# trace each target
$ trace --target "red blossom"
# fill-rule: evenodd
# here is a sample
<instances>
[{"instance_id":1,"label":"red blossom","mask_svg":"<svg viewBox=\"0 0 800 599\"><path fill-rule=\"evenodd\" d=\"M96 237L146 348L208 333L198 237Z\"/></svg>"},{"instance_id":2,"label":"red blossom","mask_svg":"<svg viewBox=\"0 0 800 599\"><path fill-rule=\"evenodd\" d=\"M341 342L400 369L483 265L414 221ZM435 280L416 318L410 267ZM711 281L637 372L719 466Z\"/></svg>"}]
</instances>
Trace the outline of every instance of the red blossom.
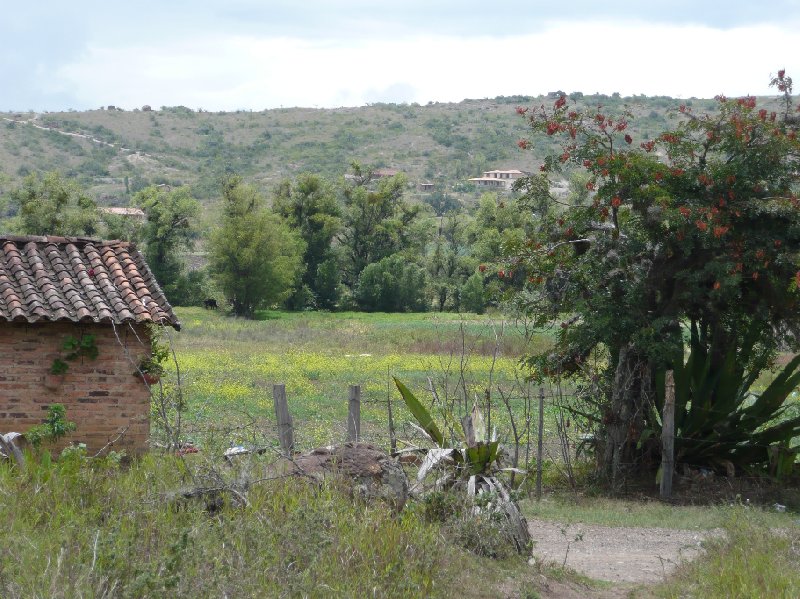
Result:
<instances>
[{"instance_id":1,"label":"red blossom","mask_svg":"<svg viewBox=\"0 0 800 599\"><path fill-rule=\"evenodd\" d=\"M780 248L782 244L782 242L780 239L776 239L775 241L774 239L774 247L776 248Z\"/></svg>"},{"instance_id":2,"label":"red blossom","mask_svg":"<svg viewBox=\"0 0 800 599\"><path fill-rule=\"evenodd\" d=\"M784 79L785 73L785 69L780 69L778 72L778 79Z\"/></svg>"},{"instance_id":3,"label":"red blossom","mask_svg":"<svg viewBox=\"0 0 800 599\"><path fill-rule=\"evenodd\" d=\"M683 206L679 208L680 213L686 218L690 217L691 213L691 209L687 207Z\"/></svg>"},{"instance_id":4,"label":"red blossom","mask_svg":"<svg viewBox=\"0 0 800 599\"><path fill-rule=\"evenodd\" d=\"M595 184L592 182L590 181L586 183L586 189L590 191L593 191L595 188Z\"/></svg>"},{"instance_id":5,"label":"red blossom","mask_svg":"<svg viewBox=\"0 0 800 599\"><path fill-rule=\"evenodd\" d=\"M713 286L714 291L715 290L719 290L721 286L721 283L718 281L716 281Z\"/></svg>"},{"instance_id":6,"label":"red blossom","mask_svg":"<svg viewBox=\"0 0 800 599\"><path fill-rule=\"evenodd\" d=\"M526 113L528 110L528 108L526 107L518 106L516 109L517 114L522 115L526 114Z\"/></svg>"},{"instance_id":7,"label":"red blossom","mask_svg":"<svg viewBox=\"0 0 800 599\"><path fill-rule=\"evenodd\" d=\"M583 166L587 168L591 168L592 165L592 161L587 159L586 158L583 162Z\"/></svg>"},{"instance_id":8,"label":"red blossom","mask_svg":"<svg viewBox=\"0 0 800 599\"><path fill-rule=\"evenodd\" d=\"M566 96L563 95L559 97L559 98L554 104L555 108L558 109L562 108L566 103Z\"/></svg>"},{"instance_id":9,"label":"red blossom","mask_svg":"<svg viewBox=\"0 0 800 599\"><path fill-rule=\"evenodd\" d=\"M570 155L568 152L564 152L560 157L560 161L563 163L570 159Z\"/></svg>"},{"instance_id":10,"label":"red blossom","mask_svg":"<svg viewBox=\"0 0 800 599\"><path fill-rule=\"evenodd\" d=\"M569 119L574 120L578 118L578 114L577 112L571 111L570 113L569 111L568 117Z\"/></svg>"},{"instance_id":11,"label":"red blossom","mask_svg":"<svg viewBox=\"0 0 800 599\"><path fill-rule=\"evenodd\" d=\"M682 113L685 113L686 111L686 106L685 104L681 104L679 107L679 111Z\"/></svg>"},{"instance_id":12,"label":"red blossom","mask_svg":"<svg viewBox=\"0 0 800 599\"><path fill-rule=\"evenodd\" d=\"M759 272L758 271L754 271L751 276L753 280L758 280L759 276Z\"/></svg>"},{"instance_id":13,"label":"red blossom","mask_svg":"<svg viewBox=\"0 0 800 599\"><path fill-rule=\"evenodd\" d=\"M546 131L547 135L552 135L559 131L560 128L557 122L548 122Z\"/></svg>"},{"instance_id":14,"label":"red blossom","mask_svg":"<svg viewBox=\"0 0 800 599\"><path fill-rule=\"evenodd\" d=\"M487 268L485 264L480 264L478 268L481 273L485 272Z\"/></svg>"},{"instance_id":15,"label":"red blossom","mask_svg":"<svg viewBox=\"0 0 800 599\"><path fill-rule=\"evenodd\" d=\"M655 141L651 140L651 141L643 142L639 145L647 152L652 152L655 146Z\"/></svg>"},{"instance_id":16,"label":"red blossom","mask_svg":"<svg viewBox=\"0 0 800 599\"><path fill-rule=\"evenodd\" d=\"M626 143L631 144L633 140L631 136L632 135L627 134L624 137L624 141L625 139Z\"/></svg>"},{"instance_id":17,"label":"red blossom","mask_svg":"<svg viewBox=\"0 0 800 599\"><path fill-rule=\"evenodd\" d=\"M497 271L499 272L497 273L499 278L504 278L505 276L505 271L501 269L501 270Z\"/></svg>"},{"instance_id":18,"label":"red blossom","mask_svg":"<svg viewBox=\"0 0 800 599\"><path fill-rule=\"evenodd\" d=\"M796 275L795 276L795 282L798 287L800 287L800 271L797 271Z\"/></svg>"},{"instance_id":19,"label":"red blossom","mask_svg":"<svg viewBox=\"0 0 800 599\"><path fill-rule=\"evenodd\" d=\"M658 171L654 173L654 178L656 181L660 181L662 180L664 176L662 172Z\"/></svg>"},{"instance_id":20,"label":"red blossom","mask_svg":"<svg viewBox=\"0 0 800 599\"><path fill-rule=\"evenodd\" d=\"M682 176L685 172L684 169L678 168L675 168L671 169L671 174L676 177Z\"/></svg>"},{"instance_id":21,"label":"red blossom","mask_svg":"<svg viewBox=\"0 0 800 599\"><path fill-rule=\"evenodd\" d=\"M517 144L520 149L525 150L529 147L529 141L525 140L526 139L521 139L519 140L518 140Z\"/></svg>"},{"instance_id":22,"label":"red blossom","mask_svg":"<svg viewBox=\"0 0 800 599\"><path fill-rule=\"evenodd\" d=\"M729 227L725 226L715 226L713 230L713 235L717 238L719 238L723 236L729 229Z\"/></svg>"},{"instance_id":23,"label":"red blossom","mask_svg":"<svg viewBox=\"0 0 800 599\"><path fill-rule=\"evenodd\" d=\"M611 203L612 207L617 208L621 205L621 199L617 196L616 196L612 198Z\"/></svg>"},{"instance_id":24,"label":"red blossom","mask_svg":"<svg viewBox=\"0 0 800 599\"><path fill-rule=\"evenodd\" d=\"M698 219L695 223L697 228L702 232L706 232L708 225L703 221Z\"/></svg>"},{"instance_id":25,"label":"red blossom","mask_svg":"<svg viewBox=\"0 0 800 599\"><path fill-rule=\"evenodd\" d=\"M758 113L758 116L761 121L766 121L767 115L767 110L765 109L760 109Z\"/></svg>"}]
</instances>

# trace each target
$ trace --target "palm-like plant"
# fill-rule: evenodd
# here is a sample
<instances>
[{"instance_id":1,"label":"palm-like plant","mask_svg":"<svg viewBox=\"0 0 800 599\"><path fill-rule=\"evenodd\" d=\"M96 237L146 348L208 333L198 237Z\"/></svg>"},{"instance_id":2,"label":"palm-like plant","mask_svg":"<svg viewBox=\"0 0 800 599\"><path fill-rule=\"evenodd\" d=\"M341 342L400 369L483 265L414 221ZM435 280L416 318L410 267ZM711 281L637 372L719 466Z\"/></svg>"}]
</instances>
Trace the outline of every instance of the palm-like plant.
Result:
<instances>
[{"instance_id":1,"label":"palm-like plant","mask_svg":"<svg viewBox=\"0 0 800 599\"><path fill-rule=\"evenodd\" d=\"M463 482L468 497L488 499L482 508L483 502L474 504L472 508L474 514L479 514L484 509L497 514L507 522L510 535L519 553L527 551L531 544L531 538L524 518L505 485L496 476L500 471L507 470L499 467L500 456L499 443L495 438L487 438L482 416L476 405L471 414L462 418L463 436L459 445L449 443L421 401L398 379L393 379L405 403L423 431L438 447L427 451L426 456L416 476L421 483L436 466L448 465L444 475L436 481L438 487L451 487Z\"/></svg>"},{"instance_id":2,"label":"palm-like plant","mask_svg":"<svg viewBox=\"0 0 800 599\"><path fill-rule=\"evenodd\" d=\"M697 327L693 324L691 328L690 351L685 363L677 365L674 370L675 398L676 460L691 465L721 466L729 462L739 468L762 466L782 456L784 462L788 451L793 462L794 450L789 449L792 439L800 435L800 415L789 416L787 399L800 383L800 355L793 358L761 393L754 392L753 386L767 365L766 357L754 357L757 339L755 334L746 334L741 348L731 347L725 349L715 340L708 346L701 342ZM664 389L662 378L656 389ZM663 403L663 393L658 398Z\"/></svg>"}]
</instances>

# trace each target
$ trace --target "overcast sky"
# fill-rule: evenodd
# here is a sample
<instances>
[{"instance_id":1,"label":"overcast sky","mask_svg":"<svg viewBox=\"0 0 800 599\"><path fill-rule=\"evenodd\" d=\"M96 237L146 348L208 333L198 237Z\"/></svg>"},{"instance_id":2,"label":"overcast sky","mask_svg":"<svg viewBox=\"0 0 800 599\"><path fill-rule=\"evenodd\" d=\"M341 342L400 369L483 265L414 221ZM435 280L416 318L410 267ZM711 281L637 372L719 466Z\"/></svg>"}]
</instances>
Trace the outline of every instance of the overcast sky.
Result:
<instances>
[{"instance_id":1,"label":"overcast sky","mask_svg":"<svg viewBox=\"0 0 800 599\"><path fill-rule=\"evenodd\" d=\"M800 0L639 0L579 0L542 2L538 0L394 0L390 2L358 0L26 0L2 0L0 31L0 110L44 110L87 109L112 104L126 108L182 105L210 110L260 109L284 106L332 107L381 102L452 101L517 94L536 95L554 90L695 97L775 93L768 90L769 75L784 67L800 83Z\"/></svg>"}]
</instances>

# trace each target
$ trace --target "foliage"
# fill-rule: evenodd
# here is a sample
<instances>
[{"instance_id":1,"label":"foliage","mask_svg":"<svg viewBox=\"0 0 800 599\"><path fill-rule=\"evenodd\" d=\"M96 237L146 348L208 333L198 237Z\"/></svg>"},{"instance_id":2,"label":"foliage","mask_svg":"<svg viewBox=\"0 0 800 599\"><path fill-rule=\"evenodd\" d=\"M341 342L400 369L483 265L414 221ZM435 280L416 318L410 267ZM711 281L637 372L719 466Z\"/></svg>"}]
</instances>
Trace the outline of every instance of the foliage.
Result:
<instances>
[{"instance_id":1,"label":"foliage","mask_svg":"<svg viewBox=\"0 0 800 599\"><path fill-rule=\"evenodd\" d=\"M238 176L231 176L223 182L223 212L221 226L213 231L209 244L209 263L212 274L230 302L236 316L252 317L257 309L273 305L286 299L302 274L302 257L305 242L277 216L265 208L263 199L254 188L243 183Z\"/></svg>"},{"instance_id":2,"label":"foliage","mask_svg":"<svg viewBox=\"0 0 800 599\"><path fill-rule=\"evenodd\" d=\"M285 219L291 228L297 230L305 243L303 261L306 266L302 281L316 298L319 307L329 309L335 307L339 281L332 280L336 259L332 246L332 241L341 229L341 213L333 187L319 176L306 173L299 176L294 183L285 181L279 186L274 197L273 210ZM293 307L301 308L306 306L298 305Z\"/></svg>"},{"instance_id":3,"label":"foliage","mask_svg":"<svg viewBox=\"0 0 800 599\"><path fill-rule=\"evenodd\" d=\"M82 191L76 183L67 181L57 172L48 172L43 175L31 174L25 178L21 187L10 192L10 200L17 217L15 229L21 234L71 236L83 235L90 236L97 234L99 219L95 202Z\"/></svg>"},{"instance_id":4,"label":"foliage","mask_svg":"<svg viewBox=\"0 0 800 599\"><path fill-rule=\"evenodd\" d=\"M425 311L428 306L426 295L427 276L425 270L407 259L402 254L394 254L374 263L368 264L361 273L355 293L357 303L362 310L369 311L399 312L404 311Z\"/></svg>"},{"instance_id":5,"label":"foliage","mask_svg":"<svg viewBox=\"0 0 800 599\"><path fill-rule=\"evenodd\" d=\"M517 300L539 323L560 322L557 350L532 359L539 373L584 373L586 360L592 355L603 357L599 381L604 432L601 463L606 473L616 475L619 464L637 462L635 447L644 431L658 426L653 420L656 374L681 363L682 322L698 329L700 343L711 353L712 369L718 372L730 351L740 360L746 334L756 335L758 355L769 355L783 343L794 344L800 324L796 255L800 252L800 202L795 195L800 154L795 120L758 107L755 98L718 98L716 114L696 114L684 104L675 111L676 127L651 139L634 139L630 132L631 113L610 114L602 105L592 110L576 108L562 95L550 106L519 109L538 138L558 137L564 141L560 151L544 160L542 175L530 177L520 185L527 203L544 213L535 233L517 251L529 282ZM566 206L550 195L546 176L566 169L586 169L589 198ZM721 425L731 414L715 414ZM519 147L528 148L532 142L523 138Z\"/></svg>"},{"instance_id":6,"label":"foliage","mask_svg":"<svg viewBox=\"0 0 800 599\"><path fill-rule=\"evenodd\" d=\"M71 335L66 337L62 345L63 356L54 359L50 369L51 374L56 375L62 375L66 373L68 369L68 365L66 361L73 361L83 357L93 360L97 358L99 351L96 342L95 336L91 334L82 334L79 339Z\"/></svg>"},{"instance_id":7,"label":"foliage","mask_svg":"<svg viewBox=\"0 0 800 599\"><path fill-rule=\"evenodd\" d=\"M401 174L375 181L373 171L353 163L353 183L347 183L343 189L344 201L343 227L338 237L344 251L344 281L351 289L355 288L363 270L370 265L410 247L421 240L412 237L411 226L419 211L419 206L412 207L402 199L407 182L405 176Z\"/></svg>"},{"instance_id":8,"label":"foliage","mask_svg":"<svg viewBox=\"0 0 800 599\"><path fill-rule=\"evenodd\" d=\"M182 254L192 248L197 233L193 222L199 211L199 204L192 196L189 187L183 186L173 189L152 185L138 192L133 196L132 203L145 211L146 219L142 232L142 237L145 243L144 252L151 270L171 303L175 305L187 305L203 299L190 292Z\"/></svg>"},{"instance_id":9,"label":"foliage","mask_svg":"<svg viewBox=\"0 0 800 599\"><path fill-rule=\"evenodd\" d=\"M35 447L39 447L43 441L54 442L61 438L70 432L74 431L76 427L75 423L67 420L65 407L61 404L56 403L48 406L47 415L43 423L32 427L25 434L25 439Z\"/></svg>"},{"instance_id":10,"label":"foliage","mask_svg":"<svg viewBox=\"0 0 800 599\"><path fill-rule=\"evenodd\" d=\"M463 311L481 314L485 311L486 301L482 274L476 272L469 277L461 288L460 293L460 307Z\"/></svg>"},{"instance_id":11,"label":"foliage","mask_svg":"<svg viewBox=\"0 0 800 599\"><path fill-rule=\"evenodd\" d=\"M396 516L380 506L362 505L330 485L317 486L304 481L280 480L255 484L248 494L249 505L239 508L222 501L215 515L208 512L201 501L183 500L176 495L185 483L187 464L175 457L150 455L122 469L113 459L81 460L76 456L51 462L30 461L27 469L17 470L0 465L0 486L9 493L0 506L6 544L0 563L0 593L4 598L101 596L138 597L269 597L287 593L293 596L326 597L445 597L449 580L454 578L462 557L439 537L437 527L424 523L412 511ZM266 475L267 463L253 462L253 469ZM45 577L40 574L57 561L61 564Z\"/></svg>"},{"instance_id":12,"label":"foliage","mask_svg":"<svg viewBox=\"0 0 800 599\"><path fill-rule=\"evenodd\" d=\"M793 438L800 435L800 416L787 417L787 398L800 382L800 356L791 360L762 393L753 392L752 388L765 366L765 356L752 356L756 340L747 338L737 357L736 348L721 348L718 341L707 348L700 340L696 326L691 332L691 349L685 364L677 363L674 371L675 383L675 395L676 459L689 464L714 463L720 466L727 460L740 468L768 464L775 459L772 455L788 447ZM794 460L795 452L789 451L789 474ZM715 364L714 355L724 354L720 364Z\"/></svg>"}]
</instances>

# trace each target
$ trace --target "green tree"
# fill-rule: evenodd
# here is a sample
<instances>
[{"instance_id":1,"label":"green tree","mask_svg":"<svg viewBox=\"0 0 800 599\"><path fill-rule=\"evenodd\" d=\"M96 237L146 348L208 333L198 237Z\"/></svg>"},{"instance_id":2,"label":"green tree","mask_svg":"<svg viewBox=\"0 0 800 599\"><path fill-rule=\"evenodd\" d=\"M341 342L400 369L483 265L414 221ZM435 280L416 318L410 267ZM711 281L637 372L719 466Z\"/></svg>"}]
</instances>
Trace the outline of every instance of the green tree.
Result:
<instances>
[{"instance_id":1,"label":"green tree","mask_svg":"<svg viewBox=\"0 0 800 599\"><path fill-rule=\"evenodd\" d=\"M628 131L629 114L611 115L601 110L582 112L561 96L551 106L529 111L522 110L536 136L562 136L564 143L559 153L547 158L542 169L556 173L566 165L586 170L591 201L565 207L549 196L546 174L527 181L528 201L551 205L532 236L516 250L525 259L531 283L517 299L542 325L554 318L559 325L556 349L531 360L539 375L577 376L590 391L600 429L600 464L605 474L618 483L626 465L642 464L651 433L658 428L665 369L684 373L684 339L691 331L694 383L685 385L684 405L708 425L688 430L677 442L679 452L692 446L717 447L701 456L710 466L746 457L752 465L769 461L770 450L754 446L747 453L732 449L754 442L756 428L782 413L780 397L755 419L740 400L740 390L717 384L726 373L749 371L748 376L725 379L742 380L757 376L781 345L796 346L800 324L797 260L800 250L800 203L796 195L800 160L796 121L757 107L755 98L719 99L714 114L695 114L685 105L676 111L677 127L653 139L635 140ZM773 442L783 442L800 433L799 419L789 419L774 430ZM774 82L791 90L791 81L781 72ZM596 356L597 372L587 370L590 355Z\"/></svg>"},{"instance_id":2,"label":"green tree","mask_svg":"<svg viewBox=\"0 0 800 599\"><path fill-rule=\"evenodd\" d=\"M16 219L11 227L23 234L69 236L92 236L98 234L99 218L95 202L75 183L64 180L58 172L48 172L43 175L31 174L24 179L22 186L10 193L11 210L16 212Z\"/></svg>"},{"instance_id":3,"label":"green tree","mask_svg":"<svg viewBox=\"0 0 800 599\"><path fill-rule=\"evenodd\" d=\"M194 223L199 211L199 204L192 196L189 187L183 186L173 189L152 185L138 192L133 196L132 203L144 211L146 218L141 233L144 244L144 252L152 271L171 303L178 305L185 305L202 301L197 292L190 291L198 285L192 285L187 277L184 254L193 247L196 234Z\"/></svg>"},{"instance_id":4,"label":"green tree","mask_svg":"<svg viewBox=\"0 0 800 599\"><path fill-rule=\"evenodd\" d=\"M408 261L404 255L395 254L367 266L362 273L355 294L359 307L366 311L400 312L407 311L426 311L428 306L426 294L427 282L427 274L423 268Z\"/></svg>"},{"instance_id":5,"label":"green tree","mask_svg":"<svg viewBox=\"0 0 800 599\"><path fill-rule=\"evenodd\" d=\"M338 238L343 248L344 256L343 281L351 288L355 288L360 274L367 265L411 247L420 240L412 226L419 212L419 206L412 207L404 201L403 196L407 181L403 173L375 181L372 171L363 169L356 163L352 165L354 176L352 182L346 182L344 189L344 201L343 228Z\"/></svg>"},{"instance_id":6,"label":"green tree","mask_svg":"<svg viewBox=\"0 0 800 599\"><path fill-rule=\"evenodd\" d=\"M243 183L239 176L230 176L223 182L223 210L221 226L212 233L209 245L209 264L219 286L230 301L234 314L245 317L252 317L257 309L276 304L286 299L303 275L302 255L305 249L303 239L275 214L268 210L263 199L254 187Z\"/></svg>"},{"instance_id":7,"label":"green tree","mask_svg":"<svg viewBox=\"0 0 800 599\"><path fill-rule=\"evenodd\" d=\"M287 221L291 227L299 232L306 245L303 260L306 267L302 280L303 284L315 298L315 305L330 309L336 306L339 281L333 280L333 276L339 272L339 268L335 266L337 261L332 242L342 226L341 213L334 188L320 176L306 173L299 176L294 183L287 181L282 182L276 192L273 204L273 210Z\"/></svg>"},{"instance_id":8,"label":"green tree","mask_svg":"<svg viewBox=\"0 0 800 599\"><path fill-rule=\"evenodd\" d=\"M460 308L465 311L480 314L484 312L486 304L483 276L477 271L468 278L461 288L460 293Z\"/></svg>"}]
</instances>

